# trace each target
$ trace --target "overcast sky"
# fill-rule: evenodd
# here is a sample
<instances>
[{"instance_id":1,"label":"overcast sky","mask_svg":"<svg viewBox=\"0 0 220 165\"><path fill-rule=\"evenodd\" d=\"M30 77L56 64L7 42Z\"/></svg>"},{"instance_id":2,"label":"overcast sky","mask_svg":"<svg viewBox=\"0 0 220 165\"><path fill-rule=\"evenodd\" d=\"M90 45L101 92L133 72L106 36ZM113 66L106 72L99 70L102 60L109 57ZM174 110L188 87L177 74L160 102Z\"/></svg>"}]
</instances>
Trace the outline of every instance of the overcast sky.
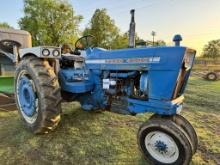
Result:
<instances>
[{"instance_id":1,"label":"overcast sky","mask_svg":"<svg viewBox=\"0 0 220 165\"><path fill-rule=\"evenodd\" d=\"M178 33L182 34L184 40L183 44L196 49L201 52L202 48L209 40L216 39L220 39L220 0L93 0L70 0L76 13L82 15L84 18L80 26L82 29L89 24L88 23L96 8L105 8L108 10L108 14L115 20L117 26L124 32L128 30L130 19L130 9L136 9L136 22L137 32L140 37L144 39L152 39L150 34L152 30L157 32L156 39L162 39L171 44L172 38L174 34ZM1 0L0 7L0 22L7 22L15 28L20 28L17 24L18 20L23 16L23 0Z\"/></svg>"}]
</instances>

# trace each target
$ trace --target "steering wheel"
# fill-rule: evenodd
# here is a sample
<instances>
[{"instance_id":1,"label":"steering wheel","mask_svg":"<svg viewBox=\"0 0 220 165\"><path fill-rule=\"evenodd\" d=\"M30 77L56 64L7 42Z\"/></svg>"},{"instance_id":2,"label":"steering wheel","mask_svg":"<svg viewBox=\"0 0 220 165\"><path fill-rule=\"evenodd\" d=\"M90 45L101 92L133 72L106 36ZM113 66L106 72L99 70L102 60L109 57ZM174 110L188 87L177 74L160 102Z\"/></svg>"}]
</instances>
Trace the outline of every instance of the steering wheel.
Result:
<instances>
[{"instance_id":1,"label":"steering wheel","mask_svg":"<svg viewBox=\"0 0 220 165\"><path fill-rule=\"evenodd\" d=\"M87 48L92 47L95 45L91 45L91 40L88 39L91 38L91 39L96 38L94 36L89 34L90 35L86 35L78 39L75 43L75 49L78 50L85 50Z\"/></svg>"}]
</instances>

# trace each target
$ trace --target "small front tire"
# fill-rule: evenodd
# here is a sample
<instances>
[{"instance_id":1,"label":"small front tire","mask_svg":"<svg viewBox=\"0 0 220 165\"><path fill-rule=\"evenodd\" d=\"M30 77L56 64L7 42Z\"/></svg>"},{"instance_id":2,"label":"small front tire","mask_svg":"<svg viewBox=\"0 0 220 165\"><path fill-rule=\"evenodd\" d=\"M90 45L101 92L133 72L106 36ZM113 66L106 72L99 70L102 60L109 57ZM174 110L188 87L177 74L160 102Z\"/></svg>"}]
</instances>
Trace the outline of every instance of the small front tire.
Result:
<instances>
[{"instance_id":1,"label":"small front tire","mask_svg":"<svg viewBox=\"0 0 220 165\"><path fill-rule=\"evenodd\" d=\"M173 121L169 120L149 120L141 126L138 132L138 143L140 150L142 153L145 159L151 164L156 164L183 165L187 165L190 163L192 156L192 149L190 143L188 139L182 131Z\"/></svg>"},{"instance_id":2,"label":"small front tire","mask_svg":"<svg viewBox=\"0 0 220 165\"><path fill-rule=\"evenodd\" d=\"M188 136L190 140L191 141L193 154L195 154L198 147L198 138L195 130L188 120L187 120L182 116L178 114L170 116L163 116L155 114L150 117L151 120L171 120L183 129Z\"/></svg>"}]
</instances>

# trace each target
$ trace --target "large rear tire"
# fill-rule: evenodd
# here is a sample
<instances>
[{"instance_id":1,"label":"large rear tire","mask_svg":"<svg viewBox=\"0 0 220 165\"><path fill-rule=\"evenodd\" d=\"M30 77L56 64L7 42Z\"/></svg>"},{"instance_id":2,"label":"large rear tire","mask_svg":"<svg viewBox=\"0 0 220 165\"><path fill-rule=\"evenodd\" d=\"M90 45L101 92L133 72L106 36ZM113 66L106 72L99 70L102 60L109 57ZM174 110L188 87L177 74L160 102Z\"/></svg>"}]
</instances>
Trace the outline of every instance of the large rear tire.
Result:
<instances>
[{"instance_id":1,"label":"large rear tire","mask_svg":"<svg viewBox=\"0 0 220 165\"><path fill-rule=\"evenodd\" d=\"M36 134L43 133L47 133L50 131L55 129L58 124L60 120L61 106L61 99L60 88L56 74L54 73L54 69L50 66L47 60L36 58L38 57L30 56L24 58L18 65L16 69L15 76L15 98L17 104L18 110L25 125L29 129Z\"/></svg>"},{"instance_id":2,"label":"large rear tire","mask_svg":"<svg viewBox=\"0 0 220 165\"><path fill-rule=\"evenodd\" d=\"M187 165L190 163L192 156L192 149L189 140L186 136L185 134L173 121L169 120L149 120L143 124L140 128L138 132L138 143L140 150L142 153L145 159L151 164L157 164L182 165Z\"/></svg>"}]
</instances>

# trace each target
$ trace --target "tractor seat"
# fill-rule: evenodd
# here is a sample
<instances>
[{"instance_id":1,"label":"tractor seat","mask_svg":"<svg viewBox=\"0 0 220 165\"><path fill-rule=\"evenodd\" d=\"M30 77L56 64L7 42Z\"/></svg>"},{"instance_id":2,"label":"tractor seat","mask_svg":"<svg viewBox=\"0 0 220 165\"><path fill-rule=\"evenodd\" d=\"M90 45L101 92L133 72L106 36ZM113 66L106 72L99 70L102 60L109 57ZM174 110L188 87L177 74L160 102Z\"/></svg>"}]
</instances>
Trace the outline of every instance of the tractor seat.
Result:
<instances>
[{"instance_id":1,"label":"tractor seat","mask_svg":"<svg viewBox=\"0 0 220 165\"><path fill-rule=\"evenodd\" d=\"M85 58L81 56L75 55L68 53L66 54L62 54L62 56L61 56L63 60L72 61L80 62L84 62L85 60Z\"/></svg>"}]
</instances>

